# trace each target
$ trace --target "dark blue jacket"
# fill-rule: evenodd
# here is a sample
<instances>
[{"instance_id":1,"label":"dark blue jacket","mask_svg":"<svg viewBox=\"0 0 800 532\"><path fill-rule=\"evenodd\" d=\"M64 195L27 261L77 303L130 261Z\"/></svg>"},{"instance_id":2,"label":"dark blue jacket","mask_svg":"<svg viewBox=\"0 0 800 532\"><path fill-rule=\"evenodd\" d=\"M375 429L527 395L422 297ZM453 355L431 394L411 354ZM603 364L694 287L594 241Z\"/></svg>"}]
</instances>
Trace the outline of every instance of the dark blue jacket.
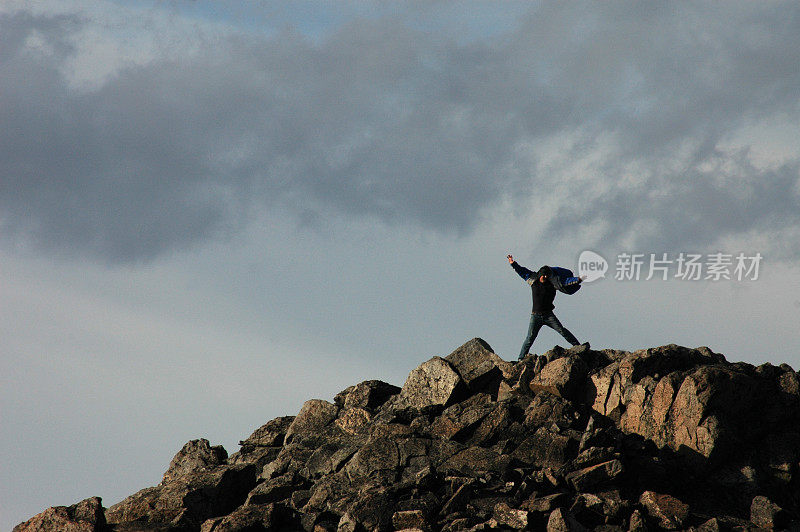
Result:
<instances>
[{"instance_id":1,"label":"dark blue jacket","mask_svg":"<svg viewBox=\"0 0 800 532\"><path fill-rule=\"evenodd\" d=\"M553 300L556 294L556 290L552 283L548 282L544 283L539 282L535 272L521 266L517 262L512 262L510 266L531 286L532 294L532 313L539 314L551 313L554 308Z\"/></svg>"}]
</instances>

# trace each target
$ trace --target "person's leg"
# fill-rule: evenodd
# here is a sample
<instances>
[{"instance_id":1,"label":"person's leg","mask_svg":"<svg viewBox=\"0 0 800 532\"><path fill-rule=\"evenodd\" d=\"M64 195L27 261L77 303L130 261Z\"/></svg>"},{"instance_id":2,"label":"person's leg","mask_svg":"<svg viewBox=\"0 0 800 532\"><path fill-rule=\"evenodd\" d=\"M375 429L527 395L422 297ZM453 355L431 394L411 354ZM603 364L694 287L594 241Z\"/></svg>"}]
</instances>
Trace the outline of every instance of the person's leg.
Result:
<instances>
[{"instance_id":1,"label":"person's leg","mask_svg":"<svg viewBox=\"0 0 800 532\"><path fill-rule=\"evenodd\" d=\"M531 314L531 318L527 335L517 360L522 360L528 353L539 331L543 324L540 314Z\"/></svg>"},{"instance_id":2,"label":"person's leg","mask_svg":"<svg viewBox=\"0 0 800 532\"><path fill-rule=\"evenodd\" d=\"M552 313L545 317L544 322L547 325L552 328L568 341L571 345L576 346L580 344L580 343L571 332L564 327L563 326L555 315Z\"/></svg>"}]
</instances>

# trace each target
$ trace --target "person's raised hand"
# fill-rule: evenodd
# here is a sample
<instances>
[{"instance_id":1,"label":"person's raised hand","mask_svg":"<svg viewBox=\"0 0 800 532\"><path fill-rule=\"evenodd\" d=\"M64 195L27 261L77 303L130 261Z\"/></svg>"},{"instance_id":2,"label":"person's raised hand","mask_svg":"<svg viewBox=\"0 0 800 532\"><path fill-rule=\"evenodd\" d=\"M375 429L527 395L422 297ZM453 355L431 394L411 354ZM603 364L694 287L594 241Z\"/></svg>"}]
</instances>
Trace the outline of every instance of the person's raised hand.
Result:
<instances>
[{"instance_id":1,"label":"person's raised hand","mask_svg":"<svg viewBox=\"0 0 800 532\"><path fill-rule=\"evenodd\" d=\"M513 256L509 254L507 257L509 264L513 263L514 261Z\"/></svg>"}]
</instances>

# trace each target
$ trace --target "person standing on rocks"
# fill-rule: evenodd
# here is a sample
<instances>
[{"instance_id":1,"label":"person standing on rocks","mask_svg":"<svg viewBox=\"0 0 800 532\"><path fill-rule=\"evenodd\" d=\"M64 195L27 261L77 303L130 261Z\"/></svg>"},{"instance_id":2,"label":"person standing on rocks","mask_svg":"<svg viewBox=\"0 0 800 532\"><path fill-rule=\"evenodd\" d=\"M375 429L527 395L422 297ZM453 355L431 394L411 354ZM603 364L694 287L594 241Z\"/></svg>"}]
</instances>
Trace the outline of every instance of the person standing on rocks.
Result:
<instances>
[{"instance_id":1,"label":"person standing on rocks","mask_svg":"<svg viewBox=\"0 0 800 532\"><path fill-rule=\"evenodd\" d=\"M556 290L550 279L552 272L549 266L543 266L537 273L519 265L510 254L506 256L513 269L531 286L532 294L532 312L528 332L518 357L519 361L529 354L529 350L543 325L547 325L556 331L572 345L577 347L580 343L572 333L562 325L553 312L554 306L553 302L556 294ZM577 282L581 282L582 278L578 278Z\"/></svg>"}]
</instances>

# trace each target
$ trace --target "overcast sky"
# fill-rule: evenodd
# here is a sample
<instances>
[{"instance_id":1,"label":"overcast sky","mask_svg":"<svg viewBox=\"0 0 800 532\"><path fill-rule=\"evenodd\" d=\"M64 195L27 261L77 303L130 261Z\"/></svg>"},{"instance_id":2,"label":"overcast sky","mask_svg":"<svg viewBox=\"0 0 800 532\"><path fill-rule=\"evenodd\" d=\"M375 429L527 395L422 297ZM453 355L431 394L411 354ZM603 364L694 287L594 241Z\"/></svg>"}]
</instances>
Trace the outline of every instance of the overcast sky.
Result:
<instances>
[{"instance_id":1,"label":"overcast sky","mask_svg":"<svg viewBox=\"0 0 800 532\"><path fill-rule=\"evenodd\" d=\"M607 276L555 301L559 318L579 339L597 348L635 349L672 343L710 347L736 361L800 364L800 142L800 6L793 2L569 2L354 2L1 0L0 15L0 528L5 530L51 505L67 505L98 494L106 506L157 482L175 452L189 439L204 437L232 452L252 430L278 415L294 415L307 398L328 399L348 385L377 378L399 385L417 364L479 335L509 361L517 355L531 311L529 290L504 261L507 252L532 269L546 263L577 269L580 252L594 250L609 262ZM642 279L615 279L621 254L643 255ZM678 277L680 254L697 254L706 270L695 280ZM667 253L669 279L646 279L650 256ZM737 280L734 269L737 255L762 256L758 270ZM730 278L706 278L716 253L731 257ZM532 350L542 353L563 339L544 329Z\"/></svg>"}]
</instances>

